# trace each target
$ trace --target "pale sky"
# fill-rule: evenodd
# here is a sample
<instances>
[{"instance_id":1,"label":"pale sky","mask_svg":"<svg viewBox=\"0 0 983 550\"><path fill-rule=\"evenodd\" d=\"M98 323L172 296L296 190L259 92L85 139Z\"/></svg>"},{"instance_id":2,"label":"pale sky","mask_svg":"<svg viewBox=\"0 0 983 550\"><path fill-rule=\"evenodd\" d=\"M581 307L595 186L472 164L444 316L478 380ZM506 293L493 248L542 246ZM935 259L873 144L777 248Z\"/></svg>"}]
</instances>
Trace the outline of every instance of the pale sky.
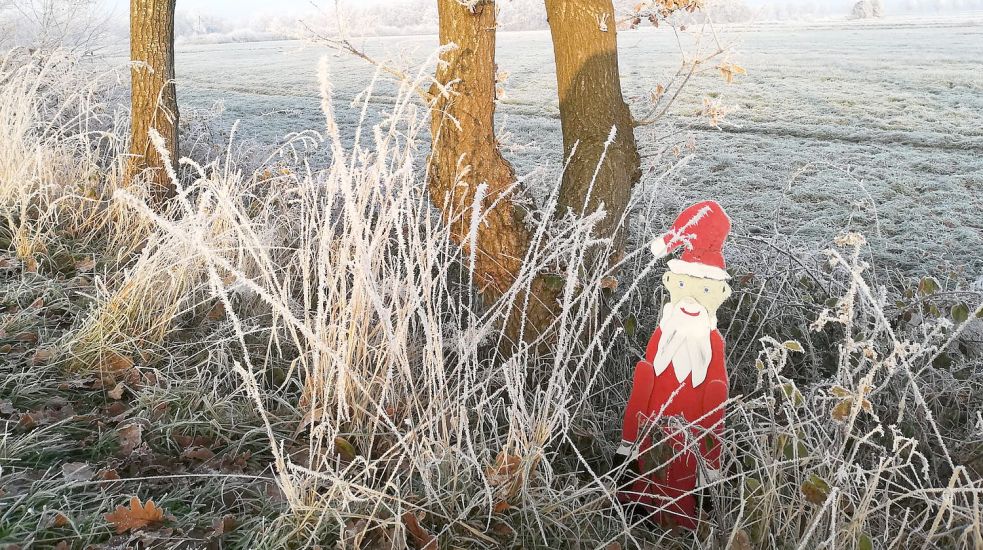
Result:
<instances>
[{"instance_id":1,"label":"pale sky","mask_svg":"<svg viewBox=\"0 0 983 550\"><path fill-rule=\"evenodd\" d=\"M181 12L191 12L218 16L228 19L246 19L256 15L274 14L291 15L314 11L314 5L329 12L335 0L177 0L177 9ZM847 12L857 0L741 0L746 5L752 7L767 5L809 5L824 10ZM903 11L911 5L933 5L935 0L884 0L884 6L888 13ZM342 4L351 7L370 5L399 4L406 0L339 0ZM128 0L99 0L105 5L113 8L114 13L126 15L128 8ZM958 0L942 0L947 4L958 4ZM977 0L968 0L971 4Z\"/></svg>"},{"instance_id":2,"label":"pale sky","mask_svg":"<svg viewBox=\"0 0 983 550\"><path fill-rule=\"evenodd\" d=\"M177 0L177 9L181 11L190 11L214 14L226 17L235 16L247 16L259 13L268 13L309 11L313 9L312 3L322 8L333 6L333 0L190 0ZM350 6L361 5L377 5L387 3L396 3L401 0L342 0L342 3ZM128 0L104 0L120 12L128 10Z\"/></svg>"},{"instance_id":3,"label":"pale sky","mask_svg":"<svg viewBox=\"0 0 983 550\"><path fill-rule=\"evenodd\" d=\"M312 10L312 2L322 8L327 8L333 5L333 0L177 0L177 9L181 11L191 11L214 14L226 17L235 16L248 16L259 13L298 12ZM786 0L788 4L805 3L838 5L850 5L856 0ZM377 5L389 3L400 3L402 0L341 0L343 4L350 6L365 5ZM121 12L126 11L128 4L128 0L104 0ZM775 3L775 0L745 0L746 4L752 6L770 2Z\"/></svg>"}]
</instances>

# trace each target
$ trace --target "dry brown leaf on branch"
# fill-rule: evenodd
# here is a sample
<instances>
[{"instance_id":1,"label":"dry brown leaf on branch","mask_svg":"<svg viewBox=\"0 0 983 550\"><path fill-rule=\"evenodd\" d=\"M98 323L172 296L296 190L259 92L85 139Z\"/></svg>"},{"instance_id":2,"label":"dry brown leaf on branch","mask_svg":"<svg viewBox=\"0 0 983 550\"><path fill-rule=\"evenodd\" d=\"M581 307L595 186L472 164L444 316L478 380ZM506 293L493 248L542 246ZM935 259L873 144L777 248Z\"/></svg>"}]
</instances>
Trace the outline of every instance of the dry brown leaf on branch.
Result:
<instances>
[{"instance_id":1,"label":"dry brown leaf on branch","mask_svg":"<svg viewBox=\"0 0 983 550\"><path fill-rule=\"evenodd\" d=\"M141 529L159 527L165 519L164 510L156 505L153 500L149 500L143 505L138 497L134 496L130 498L129 507L119 505L114 512L105 514L105 519L113 525L118 535L128 531L135 531Z\"/></svg>"},{"instance_id":2,"label":"dry brown leaf on branch","mask_svg":"<svg viewBox=\"0 0 983 550\"><path fill-rule=\"evenodd\" d=\"M653 103L657 103L664 97L666 89L664 85L660 83L656 86L655 90L651 92L650 98Z\"/></svg>"},{"instance_id":3,"label":"dry brown leaf on branch","mask_svg":"<svg viewBox=\"0 0 983 550\"><path fill-rule=\"evenodd\" d=\"M747 73L746 69L734 63L722 63L717 67L723 77L728 84L733 83L735 75L746 75Z\"/></svg>"}]
</instances>

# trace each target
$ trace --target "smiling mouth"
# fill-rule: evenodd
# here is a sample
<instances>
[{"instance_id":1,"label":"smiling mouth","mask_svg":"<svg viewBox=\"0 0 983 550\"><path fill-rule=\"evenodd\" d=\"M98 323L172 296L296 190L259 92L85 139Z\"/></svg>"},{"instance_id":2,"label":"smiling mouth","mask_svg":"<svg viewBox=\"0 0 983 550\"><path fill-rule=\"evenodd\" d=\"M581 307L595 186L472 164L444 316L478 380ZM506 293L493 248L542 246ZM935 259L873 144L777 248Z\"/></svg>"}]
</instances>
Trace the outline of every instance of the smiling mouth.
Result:
<instances>
[{"instance_id":1,"label":"smiling mouth","mask_svg":"<svg viewBox=\"0 0 983 550\"><path fill-rule=\"evenodd\" d=\"M688 311L685 307L680 307L680 311L681 311L685 314L690 316L697 317L701 314L698 310L696 313Z\"/></svg>"}]
</instances>

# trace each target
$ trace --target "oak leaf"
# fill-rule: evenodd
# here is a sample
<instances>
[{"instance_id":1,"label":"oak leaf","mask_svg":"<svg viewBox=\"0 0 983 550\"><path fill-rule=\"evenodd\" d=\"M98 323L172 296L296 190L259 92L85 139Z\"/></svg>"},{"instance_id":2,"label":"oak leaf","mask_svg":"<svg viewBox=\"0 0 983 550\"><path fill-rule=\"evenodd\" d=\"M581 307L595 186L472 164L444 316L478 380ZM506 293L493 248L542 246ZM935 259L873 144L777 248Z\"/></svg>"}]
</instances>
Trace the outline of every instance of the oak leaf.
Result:
<instances>
[{"instance_id":1,"label":"oak leaf","mask_svg":"<svg viewBox=\"0 0 983 550\"><path fill-rule=\"evenodd\" d=\"M143 505L138 497L134 496L130 498L129 507L117 506L114 512L105 514L105 519L113 525L118 535L128 531L134 531L149 527L154 528L160 525L164 520L164 510L156 505L153 500L149 500Z\"/></svg>"}]
</instances>

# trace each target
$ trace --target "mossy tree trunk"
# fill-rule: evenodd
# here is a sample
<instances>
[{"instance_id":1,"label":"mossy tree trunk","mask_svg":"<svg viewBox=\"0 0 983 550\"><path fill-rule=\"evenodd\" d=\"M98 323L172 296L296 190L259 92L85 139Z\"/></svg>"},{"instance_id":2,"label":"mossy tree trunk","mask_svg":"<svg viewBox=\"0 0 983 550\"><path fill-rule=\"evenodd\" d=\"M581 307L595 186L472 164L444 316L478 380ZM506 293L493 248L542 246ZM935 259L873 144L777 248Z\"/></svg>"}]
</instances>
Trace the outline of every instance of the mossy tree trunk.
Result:
<instances>
[{"instance_id":1,"label":"mossy tree trunk","mask_svg":"<svg viewBox=\"0 0 983 550\"><path fill-rule=\"evenodd\" d=\"M176 0L130 0L131 80L132 84L131 99L132 116L130 158L127 173L128 179L144 173L150 183L154 200L161 202L174 195L175 187L165 171L165 162L150 139L150 130L154 129L161 135L173 166L178 157L178 125L179 115L175 83L174 58L174 17Z\"/></svg>"},{"instance_id":2,"label":"mossy tree trunk","mask_svg":"<svg viewBox=\"0 0 983 550\"><path fill-rule=\"evenodd\" d=\"M635 139L633 118L622 94L619 70L615 13L612 0L545 0L554 50L565 158L570 161L563 176L558 204L561 214L569 208L579 215L593 212L603 205L607 215L597 228L598 236L614 238L614 256L608 260L615 263L623 256L625 235L619 223L627 207L632 189L641 178L640 159ZM616 134L604 153L613 127Z\"/></svg>"},{"instance_id":3,"label":"mossy tree trunk","mask_svg":"<svg viewBox=\"0 0 983 550\"><path fill-rule=\"evenodd\" d=\"M513 168L500 152L494 129L495 93L496 6L494 0L480 0L470 8L455 0L438 0L440 45L455 44L457 48L443 54L436 75L437 84L450 87L451 94L443 94L439 86L433 85L432 135L433 139L429 186L431 197L450 226L453 240L462 246L466 254L474 256L474 283L486 301L491 302L501 297L515 282L531 244L532 235L524 224L509 195L515 190L516 178ZM528 310L520 311L523 295L510 310L505 334L512 340L534 338L552 319L556 300L543 281L538 278L532 283ZM473 251L470 236L475 206L485 214L477 228ZM520 335L518 329L524 317L529 332Z\"/></svg>"}]
</instances>

